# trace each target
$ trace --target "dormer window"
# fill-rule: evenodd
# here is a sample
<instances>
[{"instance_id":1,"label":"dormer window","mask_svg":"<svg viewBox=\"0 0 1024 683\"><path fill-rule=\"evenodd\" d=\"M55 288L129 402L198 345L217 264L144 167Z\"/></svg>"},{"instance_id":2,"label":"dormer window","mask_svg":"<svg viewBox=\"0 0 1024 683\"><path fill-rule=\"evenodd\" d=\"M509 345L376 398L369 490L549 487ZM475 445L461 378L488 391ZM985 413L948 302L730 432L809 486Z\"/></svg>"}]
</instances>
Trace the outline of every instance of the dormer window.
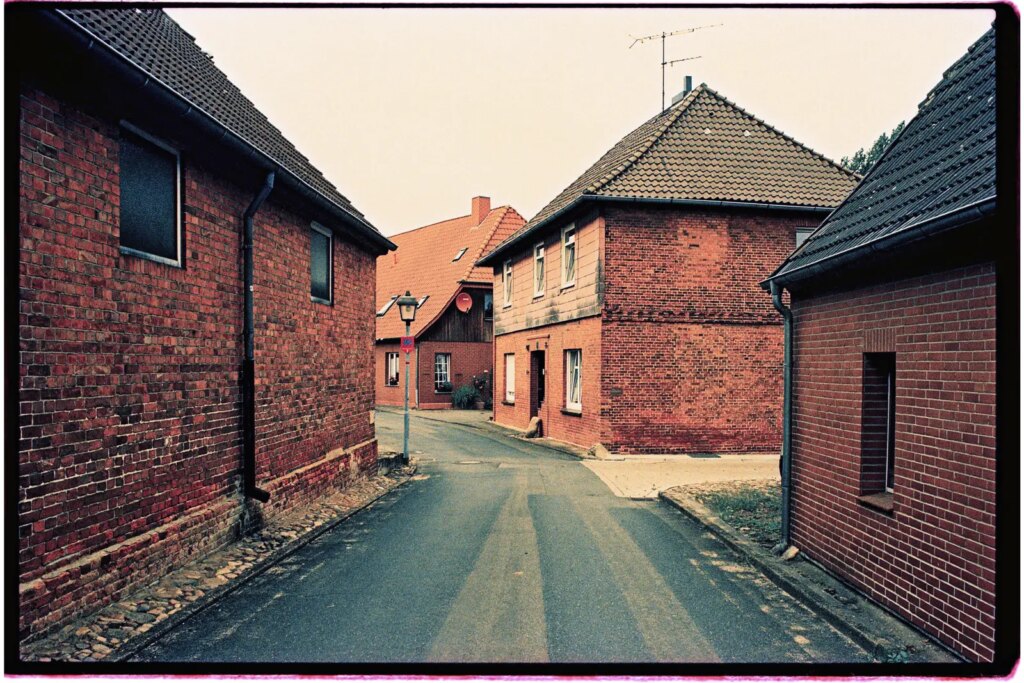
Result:
<instances>
[{"instance_id":1,"label":"dormer window","mask_svg":"<svg viewBox=\"0 0 1024 683\"><path fill-rule=\"evenodd\" d=\"M389 310L398 298L398 296L396 295L391 296L389 301L385 303L381 309L377 311L376 316L379 317L383 317Z\"/></svg>"},{"instance_id":2,"label":"dormer window","mask_svg":"<svg viewBox=\"0 0 1024 683\"><path fill-rule=\"evenodd\" d=\"M452 262L456 262L460 260L466 252L467 252L468 248L462 248L455 256L452 260Z\"/></svg>"}]
</instances>

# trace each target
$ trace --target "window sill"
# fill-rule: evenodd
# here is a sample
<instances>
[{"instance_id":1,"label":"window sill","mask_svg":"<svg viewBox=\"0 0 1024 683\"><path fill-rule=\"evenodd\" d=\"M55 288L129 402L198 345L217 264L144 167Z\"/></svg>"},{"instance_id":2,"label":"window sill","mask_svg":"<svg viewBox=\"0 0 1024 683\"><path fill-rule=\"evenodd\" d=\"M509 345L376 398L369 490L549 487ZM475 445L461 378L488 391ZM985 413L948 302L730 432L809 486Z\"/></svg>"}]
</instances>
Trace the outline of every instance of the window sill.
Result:
<instances>
[{"instance_id":1,"label":"window sill","mask_svg":"<svg viewBox=\"0 0 1024 683\"><path fill-rule=\"evenodd\" d=\"M504 304L502 308L504 309L508 309L512 307L512 304L510 303L508 304Z\"/></svg>"},{"instance_id":2,"label":"window sill","mask_svg":"<svg viewBox=\"0 0 1024 683\"><path fill-rule=\"evenodd\" d=\"M516 402L512 401L512 402L506 400L502 400L501 403L506 406L514 406Z\"/></svg>"},{"instance_id":3,"label":"window sill","mask_svg":"<svg viewBox=\"0 0 1024 683\"><path fill-rule=\"evenodd\" d=\"M575 281L570 283L565 283L561 285L560 290L564 290L569 289L575 287L576 283Z\"/></svg>"},{"instance_id":4,"label":"window sill","mask_svg":"<svg viewBox=\"0 0 1024 683\"><path fill-rule=\"evenodd\" d=\"M582 416L582 409L568 408L561 408L560 411L562 414L574 416Z\"/></svg>"},{"instance_id":5,"label":"window sill","mask_svg":"<svg viewBox=\"0 0 1024 683\"><path fill-rule=\"evenodd\" d=\"M893 494L890 492L879 492L858 497L858 502L865 506L887 514L892 516L894 507L893 502Z\"/></svg>"},{"instance_id":6,"label":"window sill","mask_svg":"<svg viewBox=\"0 0 1024 683\"><path fill-rule=\"evenodd\" d=\"M310 298L311 302L318 303L329 306L333 305L332 301L313 296L311 294Z\"/></svg>"},{"instance_id":7,"label":"window sill","mask_svg":"<svg viewBox=\"0 0 1024 683\"><path fill-rule=\"evenodd\" d=\"M543 297L544 296L544 292L540 292L542 293L534 293L533 298L535 300Z\"/></svg>"},{"instance_id":8,"label":"window sill","mask_svg":"<svg viewBox=\"0 0 1024 683\"><path fill-rule=\"evenodd\" d=\"M152 261L173 267L183 269L183 263L179 260L175 260L165 257L145 252L128 247L123 246L119 246L119 251L121 255L126 255Z\"/></svg>"}]
</instances>

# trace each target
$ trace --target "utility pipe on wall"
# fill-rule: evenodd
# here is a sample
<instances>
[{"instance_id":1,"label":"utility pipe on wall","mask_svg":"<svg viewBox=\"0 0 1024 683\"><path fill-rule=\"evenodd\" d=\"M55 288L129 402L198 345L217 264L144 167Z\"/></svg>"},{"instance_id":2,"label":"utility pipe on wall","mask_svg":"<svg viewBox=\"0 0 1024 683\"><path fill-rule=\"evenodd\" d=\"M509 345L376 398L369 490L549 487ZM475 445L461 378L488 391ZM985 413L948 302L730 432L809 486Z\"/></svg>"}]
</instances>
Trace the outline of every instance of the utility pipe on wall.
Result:
<instances>
[{"instance_id":1,"label":"utility pipe on wall","mask_svg":"<svg viewBox=\"0 0 1024 683\"><path fill-rule=\"evenodd\" d=\"M267 175L263 185L243 215L243 267L244 289L244 311L243 330L244 352L242 367L243 421L243 466L244 496L263 502L268 502L270 494L256 486L255 431L255 377L254 354L254 287L253 230L254 216L274 188L275 172L271 171Z\"/></svg>"},{"instance_id":2,"label":"utility pipe on wall","mask_svg":"<svg viewBox=\"0 0 1024 683\"><path fill-rule=\"evenodd\" d=\"M782 444L780 470L782 489L781 532L781 542L774 548L777 553L785 551L790 546L790 494L791 472L791 434L792 412L792 311L782 303L782 288L774 281L770 281L770 288L773 304L784 318L784 389L782 433Z\"/></svg>"}]
</instances>

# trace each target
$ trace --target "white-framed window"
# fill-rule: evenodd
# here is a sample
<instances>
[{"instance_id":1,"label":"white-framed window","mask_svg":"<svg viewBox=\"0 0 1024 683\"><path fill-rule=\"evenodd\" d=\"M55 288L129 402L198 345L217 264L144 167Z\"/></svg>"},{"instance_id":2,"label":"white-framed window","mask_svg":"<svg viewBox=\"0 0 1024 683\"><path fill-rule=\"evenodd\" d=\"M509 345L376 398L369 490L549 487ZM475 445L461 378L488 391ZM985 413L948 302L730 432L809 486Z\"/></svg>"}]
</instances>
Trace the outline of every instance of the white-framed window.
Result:
<instances>
[{"instance_id":1,"label":"white-framed window","mask_svg":"<svg viewBox=\"0 0 1024 683\"><path fill-rule=\"evenodd\" d=\"M423 306L430 297L430 295L425 295L417 301L417 309Z\"/></svg>"},{"instance_id":2,"label":"white-framed window","mask_svg":"<svg viewBox=\"0 0 1024 683\"><path fill-rule=\"evenodd\" d=\"M464 255L467 252L468 248L462 248L462 249L458 251L454 258L451 261L456 262L460 260Z\"/></svg>"},{"instance_id":3,"label":"white-framed window","mask_svg":"<svg viewBox=\"0 0 1024 683\"><path fill-rule=\"evenodd\" d=\"M512 305L513 281L512 260L506 260L503 265L503 273L502 277L503 287L503 307L509 307Z\"/></svg>"},{"instance_id":4,"label":"white-framed window","mask_svg":"<svg viewBox=\"0 0 1024 683\"><path fill-rule=\"evenodd\" d=\"M398 386L400 382L400 356L398 352L386 352L385 375L385 386Z\"/></svg>"},{"instance_id":5,"label":"white-framed window","mask_svg":"<svg viewBox=\"0 0 1024 683\"><path fill-rule=\"evenodd\" d=\"M331 232L326 228L314 222L311 226L310 235L310 265L311 281L310 292L311 300L326 304L331 304L333 299L332 274L332 248L333 242Z\"/></svg>"},{"instance_id":6,"label":"white-framed window","mask_svg":"<svg viewBox=\"0 0 1024 683\"><path fill-rule=\"evenodd\" d=\"M570 225L562 230L561 237L562 250L561 287L566 287L573 286L576 281L576 229L574 225Z\"/></svg>"},{"instance_id":7,"label":"white-framed window","mask_svg":"<svg viewBox=\"0 0 1024 683\"><path fill-rule=\"evenodd\" d=\"M534 258L534 298L544 296L545 290L545 247L543 242L535 245L533 250Z\"/></svg>"},{"instance_id":8,"label":"white-framed window","mask_svg":"<svg viewBox=\"0 0 1024 683\"><path fill-rule=\"evenodd\" d=\"M505 403L515 403L515 353L504 355L504 371Z\"/></svg>"},{"instance_id":9,"label":"white-framed window","mask_svg":"<svg viewBox=\"0 0 1024 683\"><path fill-rule=\"evenodd\" d=\"M181 205L181 163L179 151L126 122L122 121L119 144L120 223L119 228L120 252L179 267L183 265Z\"/></svg>"},{"instance_id":10,"label":"white-framed window","mask_svg":"<svg viewBox=\"0 0 1024 683\"><path fill-rule=\"evenodd\" d=\"M434 376L434 383L435 391L439 393L449 393L452 391L451 376L451 353L435 353Z\"/></svg>"},{"instance_id":11,"label":"white-framed window","mask_svg":"<svg viewBox=\"0 0 1024 683\"><path fill-rule=\"evenodd\" d=\"M567 349L565 353L565 406L567 410L574 411L582 411L581 396L581 349Z\"/></svg>"},{"instance_id":12,"label":"white-framed window","mask_svg":"<svg viewBox=\"0 0 1024 683\"><path fill-rule=\"evenodd\" d=\"M797 227L795 233L795 247L799 248L816 229L813 227Z\"/></svg>"}]
</instances>

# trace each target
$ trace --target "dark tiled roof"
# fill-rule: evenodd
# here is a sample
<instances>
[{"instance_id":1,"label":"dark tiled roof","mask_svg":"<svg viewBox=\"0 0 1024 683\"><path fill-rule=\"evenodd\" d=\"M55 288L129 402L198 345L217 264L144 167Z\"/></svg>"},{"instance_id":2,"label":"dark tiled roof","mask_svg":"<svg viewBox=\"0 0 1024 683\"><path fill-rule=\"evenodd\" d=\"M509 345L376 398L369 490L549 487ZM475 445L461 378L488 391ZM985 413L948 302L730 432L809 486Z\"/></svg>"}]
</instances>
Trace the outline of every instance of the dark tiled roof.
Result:
<instances>
[{"instance_id":1,"label":"dark tiled roof","mask_svg":"<svg viewBox=\"0 0 1024 683\"><path fill-rule=\"evenodd\" d=\"M264 154L311 187L330 202L372 228L361 214L268 120L215 65L211 57L201 50L192 37L160 9L81 9L68 7L58 11L77 26L99 40Z\"/></svg>"},{"instance_id":2,"label":"dark tiled roof","mask_svg":"<svg viewBox=\"0 0 1024 683\"><path fill-rule=\"evenodd\" d=\"M996 102L995 32L992 28L972 46L965 55L944 73L942 80L919 106L919 111L854 191L783 264L771 278L780 277L922 224L931 219L994 199L996 192Z\"/></svg>"},{"instance_id":3,"label":"dark tiled roof","mask_svg":"<svg viewBox=\"0 0 1024 683\"><path fill-rule=\"evenodd\" d=\"M853 189L859 177L758 119L703 84L673 106L641 125L622 139L581 176L560 193L519 231L494 251L502 250L585 196L701 200L789 205L801 207L835 207Z\"/></svg>"}]
</instances>

